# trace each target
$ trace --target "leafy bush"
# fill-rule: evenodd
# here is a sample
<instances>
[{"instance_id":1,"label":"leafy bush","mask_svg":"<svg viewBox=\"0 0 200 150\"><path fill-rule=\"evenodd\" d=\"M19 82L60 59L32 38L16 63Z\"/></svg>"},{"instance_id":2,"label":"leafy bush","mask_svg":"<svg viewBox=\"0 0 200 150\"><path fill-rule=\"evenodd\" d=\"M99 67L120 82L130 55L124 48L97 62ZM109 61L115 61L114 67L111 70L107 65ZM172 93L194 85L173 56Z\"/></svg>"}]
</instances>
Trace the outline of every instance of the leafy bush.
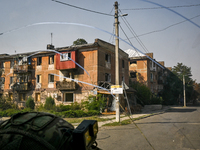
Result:
<instances>
[{"instance_id":1,"label":"leafy bush","mask_svg":"<svg viewBox=\"0 0 200 150\"><path fill-rule=\"evenodd\" d=\"M1 97L0 100L0 109L3 110L10 109L14 107L14 104L12 104L10 99L9 98Z\"/></svg>"},{"instance_id":2,"label":"leafy bush","mask_svg":"<svg viewBox=\"0 0 200 150\"><path fill-rule=\"evenodd\" d=\"M153 104L162 104L163 100L162 97L158 97L154 96L150 99L150 103Z\"/></svg>"},{"instance_id":3,"label":"leafy bush","mask_svg":"<svg viewBox=\"0 0 200 150\"><path fill-rule=\"evenodd\" d=\"M138 103L144 106L145 105L147 105L151 103L150 101L151 93L150 89L145 85L142 83L136 82L132 82L131 81L130 86L138 92L134 93L136 94L136 96Z\"/></svg>"},{"instance_id":4,"label":"leafy bush","mask_svg":"<svg viewBox=\"0 0 200 150\"><path fill-rule=\"evenodd\" d=\"M80 110L81 108L80 104L76 102L72 103L71 104L71 110Z\"/></svg>"},{"instance_id":5,"label":"leafy bush","mask_svg":"<svg viewBox=\"0 0 200 150\"><path fill-rule=\"evenodd\" d=\"M51 97L47 97L45 103L44 108L48 110L53 109L54 109L55 105L55 103L54 99L50 96Z\"/></svg>"},{"instance_id":6,"label":"leafy bush","mask_svg":"<svg viewBox=\"0 0 200 150\"><path fill-rule=\"evenodd\" d=\"M82 102L83 106L88 110L96 110L100 112L102 109L103 111L103 109L106 105L106 99L101 96L103 95L99 94L97 96L93 96L91 95L87 97L87 101Z\"/></svg>"},{"instance_id":7,"label":"leafy bush","mask_svg":"<svg viewBox=\"0 0 200 150\"><path fill-rule=\"evenodd\" d=\"M26 102L26 107L29 108L33 110L35 106L35 104L34 99L30 96Z\"/></svg>"}]
</instances>

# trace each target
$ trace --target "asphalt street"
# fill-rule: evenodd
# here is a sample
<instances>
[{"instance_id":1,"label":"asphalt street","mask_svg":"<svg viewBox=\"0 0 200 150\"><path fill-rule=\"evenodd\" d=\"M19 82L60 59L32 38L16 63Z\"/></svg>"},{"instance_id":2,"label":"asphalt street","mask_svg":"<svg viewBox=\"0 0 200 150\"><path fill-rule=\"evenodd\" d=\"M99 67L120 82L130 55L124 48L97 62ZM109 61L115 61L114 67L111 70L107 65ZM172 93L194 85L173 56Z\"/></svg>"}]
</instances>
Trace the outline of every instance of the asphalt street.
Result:
<instances>
[{"instance_id":1,"label":"asphalt street","mask_svg":"<svg viewBox=\"0 0 200 150\"><path fill-rule=\"evenodd\" d=\"M158 114L136 121L132 124L115 127L100 127L97 139L98 147L103 150L153 150L151 149L160 150L183 150L200 149L200 107L173 107L162 114Z\"/></svg>"}]
</instances>

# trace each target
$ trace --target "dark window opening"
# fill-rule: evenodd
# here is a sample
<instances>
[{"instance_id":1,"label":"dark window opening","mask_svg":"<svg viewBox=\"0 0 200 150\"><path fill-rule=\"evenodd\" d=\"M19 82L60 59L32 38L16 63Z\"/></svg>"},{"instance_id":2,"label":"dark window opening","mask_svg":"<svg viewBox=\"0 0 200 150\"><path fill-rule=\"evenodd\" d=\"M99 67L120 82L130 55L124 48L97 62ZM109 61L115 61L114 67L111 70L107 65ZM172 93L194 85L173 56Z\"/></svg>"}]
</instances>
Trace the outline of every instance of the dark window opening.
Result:
<instances>
[{"instance_id":1,"label":"dark window opening","mask_svg":"<svg viewBox=\"0 0 200 150\"><path fill-rule=\"evenodd\" d=\"M37 75L36 78L36 83L41 83L41 75Z\"/></svg>"},{"instance_id":2,"label":"dark window opening","mask_svg":"<svg viewBox=\"0 0 200 150\"><path fill-rule=\"evenodd\" d=\"M64 96L63 101L66 102L73 102L73 93L64 93Z\"/></svg>"},{"instance_id":3,"label":"dark window opening","mask_svg":"<svg viewBox=\"0 0 200 150\"><path fill-rule=\"evenodd\" d=\"M111 74L105 73L105 81L110 82L111 82Z\"/></svg>"},{"instance_id":4,"label":"dark window opening","mask_svg":"<svg viewBox=\"0 0 200 150\"><path fill-rule=\"evenodd\" d=\"M110 54L106 54L105 57L105 61L109 63L111 63L111 55Z\"/></svg>"},{"instance_id":5,"label":"dark window opening","mask_svg":"<svg viewBox=\"0 0 200 150\"><path fill-rule=\"evenodd\" d=\"M54 75L51 75L50 73L49 78L49 82L54 82Z\"/></svg>"},{"instance_id":6,"label":"dark window opening","mask_svg":"<svg viewBox=\"0 0 200 150\"><path fill-rule=\"evenodd\" d=\"M37 65L41 65L42 63L42 57L38 57L37 60Z\"/></svg>"},{"instance_id":7,"label":"dark window opening","mask_svg":"<svg viewBox=\"0 0 200 150\"><path fill-rule=\"evenodd\" d=\"M132 78L136 78L136 72L130 72L130 77Z\"/></svg>"},{"instance_id":8,"label":"dark window opening","mask_svg":"<svg viewBox=\"0 0 200 150\"><path fill-rule=\"evenodd\" d=\"M49 64L54 64L54 55L50 56L49 57Z\"/></svg>"},{"instance_id":9,"label":"dark window opening","mask_svg":"<svg viewBox=\"0 0 200 150\"><path fill-rule=\"evenodd\" d=\"M137 64L137 61L131 61L130 64Z\"/></svg>"},{"instance_id":10,"label":"dark window opening","mask_svg":"<svg viewBox=\"0 0 200 150\"><path fill-rule=\"evenodd\" d=\"M123 59L122 62L122 68L125 68L125 64Z\"/></svg>"}]
</instances>

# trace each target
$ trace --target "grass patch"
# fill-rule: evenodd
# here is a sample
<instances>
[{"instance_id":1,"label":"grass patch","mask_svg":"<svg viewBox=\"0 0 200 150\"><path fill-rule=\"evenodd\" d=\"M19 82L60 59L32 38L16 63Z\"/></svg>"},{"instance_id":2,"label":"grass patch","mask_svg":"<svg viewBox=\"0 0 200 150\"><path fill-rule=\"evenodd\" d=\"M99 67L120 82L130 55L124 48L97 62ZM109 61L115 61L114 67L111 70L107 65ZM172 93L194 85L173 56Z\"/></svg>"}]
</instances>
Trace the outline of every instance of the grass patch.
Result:
<instances>
[{"instance_id":1,"label":"grass patch","mask_svg":"<svg viewBox=\"0 0 200 150\"><path fill-rule=\"evenodd\" d=\"M133 120L130 119L124 120L120 122L116 122L104 124L103 126L118 126L130 124L134 121L139 120L143 118L149 117L150 116L154 114L148 114L150 115L146 115L136 118L131 119Z\"/></svg>"},{"instance_id":2,"label":"grass patch","mask_svg":"<svg viewBox=\"0 0 200 150\"><path fill-rule=\"evenodd\" d=\"M84 120L98 120L96 121L101 122L106 121L111 119L105 118L100 118L97 116L90 116L92 117L88 117L76 118L62 118L65 120L70 123L80 123Z\"/></svg>"}]
</instances>

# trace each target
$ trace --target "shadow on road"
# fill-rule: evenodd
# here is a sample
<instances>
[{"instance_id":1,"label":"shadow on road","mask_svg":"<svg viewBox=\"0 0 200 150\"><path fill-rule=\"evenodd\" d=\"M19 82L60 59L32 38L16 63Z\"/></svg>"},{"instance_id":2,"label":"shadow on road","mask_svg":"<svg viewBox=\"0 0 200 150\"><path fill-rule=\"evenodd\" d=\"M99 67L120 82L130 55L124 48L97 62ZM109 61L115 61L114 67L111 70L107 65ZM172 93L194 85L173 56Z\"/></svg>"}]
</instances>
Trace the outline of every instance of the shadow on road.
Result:
<instances>
[{"instance_id":1,"label":"shadow on road","mask_svg":"<svg viewBox=\"0 0 200 150\"><path fill-rule=\"evenodd\" d=\"M197 110L198 109L190 108L172 108L166 111L167 113L174 112L172 113L176 112L180 113L193 112Z\"/></svg>"}]
</instances>

